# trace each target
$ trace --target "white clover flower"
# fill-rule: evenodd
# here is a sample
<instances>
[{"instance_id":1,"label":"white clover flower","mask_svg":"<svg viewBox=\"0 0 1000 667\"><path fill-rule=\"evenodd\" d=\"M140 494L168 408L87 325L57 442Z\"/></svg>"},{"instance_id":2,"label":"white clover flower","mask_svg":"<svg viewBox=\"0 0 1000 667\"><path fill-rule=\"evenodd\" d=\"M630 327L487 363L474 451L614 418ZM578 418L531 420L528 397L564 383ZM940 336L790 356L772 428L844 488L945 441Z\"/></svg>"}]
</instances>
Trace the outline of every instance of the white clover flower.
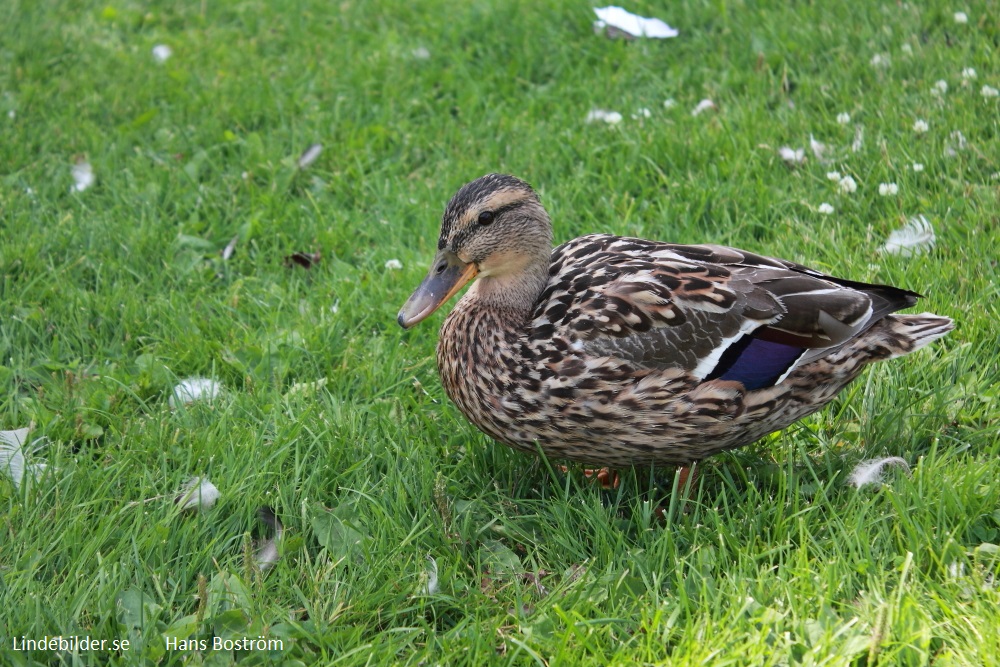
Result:
<instances>
[{"instance_id":1,"label":"white clover flower","mask_svg":"<svg viewBox=\"0 0 1000 667\"><path fill-rule=\"evenodd\" d=\"M819 205L818 210L819 214L828 215L833 214L835 210L833 206L828 203L824 202Z\"/></svg>"},{"instance_id":2,"label":"white clover flower","mask_svg":"<svg viewBox=\"0 0 1000 667\"><path fill-rule=\"evenodd\" d=\"M875 54L871 59L870 63L873 67L878 68L887 68L890 64L890 60L888 54Z\"/></svg>"},{"instance_id":3,"label":"white clover flower","mask_svg":"<svg viewBox=\"0 0 1000 667\"><path fill-rule=\"evenodd\" d=\"M901 51L905 54L907 55L911 55L913 54L913 50L912 46L908 43L904 43L901 47Z\"/></svg>"},{"instance_id":4,"label":"white clover flower","mask_svg":"<svg viewBox=\"0 0 1000 667\"><path fill-rule=\"evenodd\" d=\"M617 112L600 109L594 109L587 113L585 120L588 123L592 123L602 121L608 124L618 124L623 118L621 114Z\"/></svg>"},{"instance_id":5,"label":"white clover flower","mask_svg":"<svg viewBox=\"0 0 1000 667\"><path fill-rule=\"evenodd\" d=\"M637 120L644 118L651 118L651 111L647 108L639 108L636 113L632 114L632 119Z\"/></svg>"},{"instance_id":6,"label":"white clover flower","mask_svg":"<svg viewBox=\"0 0 1000 667\"><path fill-rule=\"evenodd\" d=\"M169 46L162 44L158 44L153 47L152 52L152 56L157 63L165 63L172 55L172 50Z\"/></svg>"},{"instance_id":7,"label":"white clover flower","mask_svg":"<svg viewBox=\"0 0 1000 667\"><path fill-rule=\"evenodd\" d=\"M672 98L669 98L664 101L663 105L665 109L670 109L676 106L677 102Z\"/></svg>"},{"instance_id":8,"label":"white clover flower","mask_svg":"<svg viewBox=\"0 0 1000 667\"><path fill-rule=\"evenodd\" d=\"M839 181L843 177L839 171L830 171L832 172L827 172L826 177L828 180L835 181Z\"/></svg>"},{"instance_id":9,"label":"white clover flower","mask_svg":"<svg viewBox=\"0 0 1000 667\"><path fill-rule=\"evenodd\" d=\"M16 119L16 110L12 109L8 111L8 118L12 120Z\"/></svg>"},{"instance_id":10,"label":"white clover flower","mask_svg":"<svg viewBox=\"0 0 1000 667\"><path fill-rule=\"evenodd\" d=\"M881 183L878 190L880 195L884 197L889 196L894 196L898 194L898 185L895 183Z\"/></svg>"},{"instance_id":11,"label":"white clover flower","mask_svg":"<svg viewBox=\"0 0 1000 667\"><path fill-rule=\"evenodd\" d=\"M947 81L943 80L939 80L931 87L931 93L936 96L941 96L948 92L948 85Z\"/></svg>"},{"instance_id":12,"label":"white clover flower","mask_svg":"<svg viewBox=\"0 0 1000 667\"><path fill-rule=\"evenodd\" d=\"M317 380L309 382L299 382L292 385L285 394L286 397L298 394L301 395L310 395L323 388L328 384L328 377L322 377Z\"/></svg>"},{"instance_id":13,"label":"white clover flower","mask_svg":"<svg viewBox=\"0 0 1000 667\"><path fill-rule=\"evenodd\" d=\"M400 260L396 259L390 259L385 262L384 268L388 270L400 270L404 267Z\"/></svg>"},{"instance_id":14,"label":"white clover flower","mask_svg":"<svg viewBox=\"0 0 1000 667\"><path fill-rule=\"evenodd\" d=\"M425 60L429 59L431 55L429 50L425 47L421 46L412 50L411 54L414 59L421 60Z\"/></svg>"},{"instance_id":15,"label":"white clover flower","mask_svg":"<svg viewBox=\"0 0 1000 667\"><path fill-rule=\"evenodd\" d=\"M837 113L836 119L837 123L841 125L848 125L851 121L851 117L849 113L845 112Z\"/></svg>"},{"instance_id":16,"label":"white clover flower","mask_svg":"<svg viewBox=\"0 0 1000 667\"><path fill-rule=\"evenodd\" d=\"M920 134L925 133L929 130L929 125L926 120L918 119L913 123L913 131Z\"/></svg>"},{"instance_id":17,"label":"white clover flower","mask_svg":"<svg viewBox=\"0 0 1000 667\"><path fill-rule=\"evenodd\" d=\"M968 20L968 15L964 12L958 11L960 12L955 12L953 17L956 24L967 24L969 19Z\"/></svg>"},{"instance_id":18,"label":"white clover flower","mask_svg":"<svg viewBox=\"0 0 1000 667\"><path fill-rule=\"evenodd\" d=\"M838 186L841 192L848 194L856 192L858 187L856 181L849 175L845 176L839 181Z\"/></svg>"},{"instance_id":19,"label":"white clover flower","mask_svg":"<svg viewBox=\"0 0 1000 667\"><path fill-rule=\"evenodd\" d=\"M980 91L981 95L985 98L995 98L1000 96L1000 90L988 85L984 85Z\"/></svg>"},{"instance_id":20,"label":"white clover flower","mask_svg":"<svg viewBox=\"0 0 1000 667\"><path fill-rule=\"evenodd\" d=\"M912 170L915 172L920 172L924 171L924 165L921 163L913 163L912 166Z\"/></svg>"},{"instance_id":21,"label":"white clover flower","mask_svg":"<svg viewBox=\"0 0 1000 667\"><path fill-rule=\"evenodd\" d=\"M962 69L961 76L964 80L969 81L973 80L977 78L977 73L975 69L970 67Z\"/></svg>"},{"instance_id":22,"label":"white clover flower","mask_svg":"<svg viewBox=\"0 0 1000 667\"><path fill-rule=\"evenodd\" d=\"M697 116L706 111L717 108L715 104L712 100L706 98L700 101L692 111L692 116Z\"/></svg>"}]
</instances>

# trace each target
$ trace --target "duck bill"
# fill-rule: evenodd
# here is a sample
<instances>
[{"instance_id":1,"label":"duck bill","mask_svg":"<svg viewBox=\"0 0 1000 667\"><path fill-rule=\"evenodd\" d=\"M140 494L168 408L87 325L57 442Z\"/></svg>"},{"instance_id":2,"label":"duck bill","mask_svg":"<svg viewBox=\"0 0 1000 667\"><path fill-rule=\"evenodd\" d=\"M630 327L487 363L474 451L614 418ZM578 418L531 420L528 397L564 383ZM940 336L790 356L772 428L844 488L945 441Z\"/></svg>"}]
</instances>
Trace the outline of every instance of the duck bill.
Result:
<instances>
[{"instance_id":1,"label":"duck bill","mask_svg":"<svg viewBox=\"0 0 1000 667\"><path fill-rule=\"evenodd\" d=\"M400 310L397 321L405 329L412 327L429 316L476 276L478 270L475 264L462 262L454 253L442 249L436 256L429 273Z\"/></svg>"}]
</instances>

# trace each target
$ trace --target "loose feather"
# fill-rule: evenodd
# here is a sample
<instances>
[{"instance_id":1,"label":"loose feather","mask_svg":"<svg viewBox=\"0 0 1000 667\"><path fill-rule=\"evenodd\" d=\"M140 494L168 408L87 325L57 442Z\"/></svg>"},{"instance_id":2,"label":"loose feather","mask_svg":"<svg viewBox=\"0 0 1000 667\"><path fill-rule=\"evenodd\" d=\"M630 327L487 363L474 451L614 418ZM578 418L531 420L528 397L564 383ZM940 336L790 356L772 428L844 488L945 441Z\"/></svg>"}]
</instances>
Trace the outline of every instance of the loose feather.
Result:
<instances>
[{"instance_id":1,"label":"loose feather","mask_svg":"<svg viewBox=\"0 0 1000 667\"><path fill-rule=\"evenodd\" d=\"M908 463L903 459L899 457L888 457L863 461L856 466L848 479L847 483L858 488L869 485L876 485L881 483L884 471L888 466L896 466L901 467L908 475L910 471Z\"/></svg>"},{"instance_id":2,"label":"loose feather","mask_svg":"<svg viewBox=\"0 0 1000 667\"><path fill-rule=\"evenodd\" d=\"M898 254L904 257L909 257L930 251L936 243L936 237L933 226L925 216L920 215L909 219L906 225L892 232L881 249L882 253Z\"/></svg>"}]
</instances>

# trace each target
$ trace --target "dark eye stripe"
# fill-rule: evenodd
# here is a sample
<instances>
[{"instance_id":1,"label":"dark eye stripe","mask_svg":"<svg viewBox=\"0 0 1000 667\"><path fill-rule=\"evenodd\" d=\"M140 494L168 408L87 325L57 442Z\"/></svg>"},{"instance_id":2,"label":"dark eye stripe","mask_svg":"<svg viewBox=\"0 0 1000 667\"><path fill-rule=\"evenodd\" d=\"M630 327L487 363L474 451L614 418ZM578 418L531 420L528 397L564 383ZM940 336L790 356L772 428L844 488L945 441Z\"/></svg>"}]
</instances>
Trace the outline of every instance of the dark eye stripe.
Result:
<instances>
[{"instance_id":1,"label":"dark eye stripe","mask_svg":"<svg viewBox=\"0 0 1000 667\"><path fill-rule=\"evenodd\" d=\"M484 211L480 214L478 221L481 224L488 224L503 214L520 207L525 203L521 201L515 201L495 209ZM488 213L492 214L492 218L487 222L484 223L481 219L484 213Z\"/></svg>"}]
</instances>

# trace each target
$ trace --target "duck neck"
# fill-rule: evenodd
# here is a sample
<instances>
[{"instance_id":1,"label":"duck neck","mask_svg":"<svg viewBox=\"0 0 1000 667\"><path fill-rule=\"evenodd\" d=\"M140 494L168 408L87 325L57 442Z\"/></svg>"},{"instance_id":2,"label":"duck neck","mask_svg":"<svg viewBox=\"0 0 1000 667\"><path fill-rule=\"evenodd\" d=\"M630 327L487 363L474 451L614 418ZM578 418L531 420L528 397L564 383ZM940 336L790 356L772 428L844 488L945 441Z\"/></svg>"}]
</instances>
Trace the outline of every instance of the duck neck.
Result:
<instances>
[{"instance_id":1,"label":"duck neck","mask_svg":"<svg viewBox=\"0 0 1000 667\"><path fill-rule=\"evenodd\" d=\"M518 272L499 275L484 275L479 277L471 287L463 300L476 309L487 309L512 319L511 324L519 324L530 319L536 304L548 280L549 258L547 254L544 259L540 257L529 263Z\"/></svg>"}]
</instances>

